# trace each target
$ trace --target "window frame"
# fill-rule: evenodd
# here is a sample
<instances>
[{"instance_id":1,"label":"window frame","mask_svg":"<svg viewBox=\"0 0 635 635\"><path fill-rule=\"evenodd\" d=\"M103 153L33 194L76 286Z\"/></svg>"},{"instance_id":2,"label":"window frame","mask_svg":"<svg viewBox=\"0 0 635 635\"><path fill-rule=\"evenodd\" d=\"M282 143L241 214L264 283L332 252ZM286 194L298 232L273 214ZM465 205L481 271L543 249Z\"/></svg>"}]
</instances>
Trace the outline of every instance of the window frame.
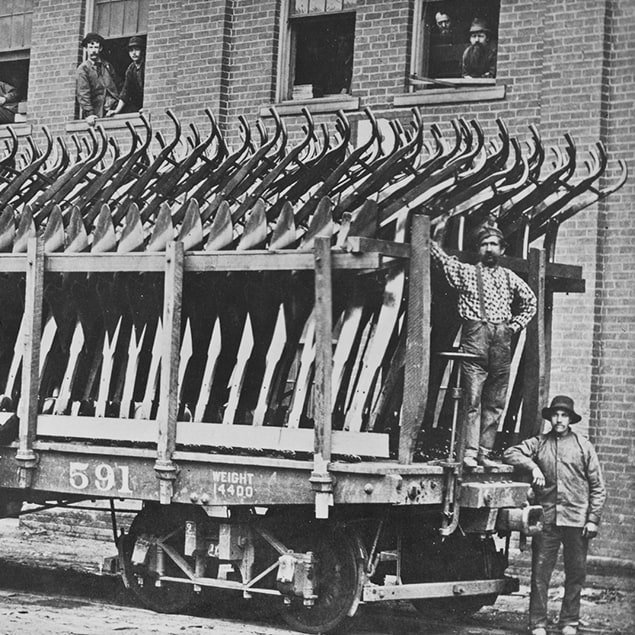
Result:
<instances>
[{"instance_id":1,"label":"window frame","mask_svg":"<svg viewBox=\"0 0 635 635\"><path fill-rule=\"evenodd\" d=\"M28 32L23 23L23 36L19 46L10 46L3 50L0 50L0 65L6 64L25 63L26 70L18 73L25 78L23 82L17 82L13 81L13 77L7 77L4 73L0 73L0 79L11 84L16 84L16 88L23 93L20 97L14 123L8 124L3 124L15 126L16 123L24 122L26 118L29 83L30 69L30 60L32 44L32 24L34 12L34 2L32 1L30 5L30 10L25 9L17 12L13 11L5 15L13 17L17 15L26 16L30 14Z\"/></svg>"},{"instance_id":2,"label":"window frame","mask_svg":"<svg viewBox=\"0 0 635 635\"><path fill-rule=\"evenodd\" d=\"M452 92L461 91L473 92L475 90L482 92L489 88L499 87L501 82L497 82L497 78L434 78L449 85L435 87L434 83L424 91L418 90L418 82L416 78L422 76L423 65L425 54L425 47L430 45L425 35L426 27L424 23L426 6L437 4L441 7L447 8L447 0L415 0L413 16L413 24L412 45L407 90L409 94L436 91ZM501 9L499 0L499 19Z\"/></svg>"},{"instance_id":3,"label":"window frame","mask_svg":"<svg viewBox=\"0 0 635 635\"><path fill-rule=\"evenodd\" d=\"M292 15L291 8L291 0L282 0L280 12L279 43L276 73L276 82L274 99L280 114L295 114L300 112L303 106L308 106L312 112L334 112L340 109L351 111L359 109L359 99L349 93L302 99L293 99L291 95L295 70L295 40L292 21L299 21L321 16L356 15L356 8L337 11L329 11L309 13L301 15Z\"/></svg>"},{"instance_id":4,"label":"window frame","mask_svg":"<svg viewBox=\"0 0 635 635\"><path fill-rule=\"evenodd\" d=\"M124 128L127 120L138 119L138 112L123 112L108 118L100 120L101 125L107 128ZM86 7L84 29L84 33L95 32L99 32L95 23L97 14L96 10L97 0L86 0ZM128 41L130 37L137 35L146 38L146 48L144 52L144 63L147 69L147 43L148 29L146 24L146 29L137 32L109 38L99 33L104 39L107 44L123 40ZM77 101L75 101L75 117L72 124L67 125L67 131L85 130L87 126L81 118ZM121 68L114 67L123 85L126 69L131 60L128 57L125 66L122 63ZM82 48L82 61L87 60L86 50ZM139 4L144 0L138 0ZM148 6L151 0L147 0ZM107 58L111 63L111 59Z\"/></svg>"}]
</instances>

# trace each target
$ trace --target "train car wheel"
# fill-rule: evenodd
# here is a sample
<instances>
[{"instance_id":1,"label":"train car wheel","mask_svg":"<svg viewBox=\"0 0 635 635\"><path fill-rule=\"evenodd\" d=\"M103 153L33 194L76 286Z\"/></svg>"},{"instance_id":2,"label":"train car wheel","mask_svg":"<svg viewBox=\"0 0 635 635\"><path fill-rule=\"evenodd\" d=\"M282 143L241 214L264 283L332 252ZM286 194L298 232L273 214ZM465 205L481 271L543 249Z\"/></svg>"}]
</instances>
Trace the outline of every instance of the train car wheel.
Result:
<instances>
[{"instance_id":1,"label":"train car wheel","mask_svg":"<svg viewBox=\"0 0 635 635\"><path fill-rule=\"evenodd\" d=\"M313 551L316 561L314 582L317 599L312 607L305 606L301 598L292 598L290 605L286 606L282 615L287 624L296 630L310 634L342 632L349 627L359 602L363 580L363 568L364 564L363 549L357 537L341 529L323 528L322 531L312 527L300 544L292 544L293 548L299 551Z\"/></svg>"},{"instance_id":2,"label":"train car wheel","mask_svg":"<svg viewBox=\"0 0 635 635\"><path fill-rule=\"evenodd\" d=\"M145 607L158 612L169 613L178 613L192 608L199 603L199 597L191 584L176 582L162 582L157 586L160 551L160 547L153 543L153 539L166 539L166 544L179 553L185 560L190 560L183 556L184 534L185 521L192 516L192 512L187 513L174 507L156 506L145 507L134 519L127 534L120 539L119 552L122 565L122 574L125 584ZM162 556L163 564L163 575L186 578L184 573L166 553ZM138 541L150 542L143 565L133 562L133 554Z\"/></svg>"}]
</instances>

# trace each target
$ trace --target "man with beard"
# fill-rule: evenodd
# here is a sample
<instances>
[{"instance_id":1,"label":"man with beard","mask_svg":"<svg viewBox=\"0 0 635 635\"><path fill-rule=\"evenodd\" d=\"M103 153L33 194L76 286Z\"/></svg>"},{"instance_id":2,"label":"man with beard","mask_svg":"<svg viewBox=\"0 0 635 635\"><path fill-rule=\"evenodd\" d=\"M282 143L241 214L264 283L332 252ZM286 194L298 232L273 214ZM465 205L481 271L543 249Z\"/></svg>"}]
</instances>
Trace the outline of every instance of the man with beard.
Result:
<instances>
[{"instance_id":1,"label":"man with beard","mask_svg":"<svg viewBox=\"0 0 635 635\"><path fill-rule=\"evenodd\" d=\"M495 471L499 464L490 458L494 445L499 421L505 406L509 380L512 336L525 328L536 312L537 299L529 286L512 271L499 265L499 259L504 254L505 244L502 232L493 224L484 224L477 233L479 261L476 265L464 263L446 254L441 247L445 231L445 221L441 220L436 225L431 245L432 265L443 273L448 284L458 294L458 313L462 322L461 351L477 355L474 361L462 361L463 389L466 408L465 432L466 444L463 462L464 467L471 469L479 465Z\"/></svg>"},{"instance_id":2,"label":"man with beard","mask_svg":"<svg viewBox=\"0 0 635 635\"><path fill-rule=\"evenodd\" d=\"M542 417L551 422L551 430L505 450L504 461L531 474L535 502L541 505L544 511L544 530L532 538L532 565L529 618L532 635L547 635L548 617L547 604L550 581L561 543L563 547L565 582L559 622L562 635L576 635L580 616L580 595L585 580L588 541L596 536L606 495L601 469L595 450L590 442L570 429L571 425L579 422L582 418L575 412L573 399L563 394L553 398L549 408L543 408Z\"/></svg>"},{"instance_id":3,"label":"man with beard","mask_svg":"<svg viewBox=\"0 0 635 635\"><path fill-rule=\"evenodd\" d=\"M86 50L86 60L78 67L76 75L76 86L77 100L81 110L81 115L89 125L94 126L98 118L104 117L109 110L116 108L119 93L118 82L114 69L111 64L101 57L105 40L97 33L88 33L82 41L82 45Z\"/></svg>"},{"instance_id":4,"label":"man with beard","mask_svg":"<svg viewBox=\"0 0 635 635\"><path fill-rule=\"evenodd\" d=\"M497 47L496 44L492 39L491 31L485 21L475 17L470 27L470 44L463 53L462 64L462 76L468 78L496 78Z\"/></svg>"}]
</instances>

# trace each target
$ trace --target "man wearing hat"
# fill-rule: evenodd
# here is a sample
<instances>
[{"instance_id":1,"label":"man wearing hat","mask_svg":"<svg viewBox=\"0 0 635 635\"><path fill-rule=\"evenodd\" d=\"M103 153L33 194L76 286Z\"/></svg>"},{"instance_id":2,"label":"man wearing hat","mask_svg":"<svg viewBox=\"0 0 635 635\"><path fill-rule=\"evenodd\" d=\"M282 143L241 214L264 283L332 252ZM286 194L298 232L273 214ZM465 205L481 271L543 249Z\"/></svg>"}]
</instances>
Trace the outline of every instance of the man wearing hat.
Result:
<instances>
[{"instance_id":1,"label":"man wearing hat","mask_svg":"<svg viewBox=\"0 0 635 635\"><path fill-rule=\"evenodd\" d=\"M477 78L496 78L497 47L492 38L491 30L485 21L479 18L475 18L471 23L469 36L470 40L470 44L463 53L462 64L462 77Z\"/></svg>"},{"instance_id":2,"label":"man wearing hat","mask_svg":"<svg viewBox=\"0 0 635 635\"><path fill-rule=\"evenodd\" d=\"M116 108L107 113L107 116L118 114L124 110L127 112L137 112L142 109L143 104L144 86L144 55L145 45L142 37L138 36L132 36L128 43L128 50L131 62L127 68L124 80L124 83Z\"/></svg>"},{"instance_id":3,"label":"man wearing hat","mask_svg":"<svg viewBox=\"0 0 635 635\"><path fill-rule=\"evenodd\" d=\"M109 110L116 107L119 93L117 76L112 65L101 57L105 41L100 34L92 32L86 35L82 41L82 45L86 50L86 59L78 68L76 74L76 88L77 98L81 111L81 115L90 126L95 125L97 118L104 117Z\"/></svg>"},{"instance_id":4,"label":"man wearing hat","mask_svg":"<svg viewBox=\"0 0 635 635\"><path fill-rule=\"evenodd\" d=\"M573 399L564 395L554 397L549 407L542 410L542 417L551 422L551 431L531 438L505 450L504 461L531 473L535 502L543 506L545 521L543 532L532 538L532 567L529 618L532 635L547 635L548 614L547 605L549 584L561 543L563 547L565 579L564 594L560 614L559 624L563 635L576 635L580 614L580 594L585 580L588 540L596 536L606 495L601 469L595 450L588 440L569 428L582 419L575 411Z\"/></svg>"},{"instance_id":5,"label":"man wearing hat","mask_svg":"<svg viewBox=\"0 0 635 635\"><path fill-rule=\"evenodd\" d=\"M443 272L446 282L458 293L458 314L462 321L461 350L478 356L473 361L462 361L464 398L466 403L465 428L466 445L463 462L465 468L474 468L479 464L487 469L498 469L498 464L490 458L500 419L505 407L510 371L512 336L525 328L536 312L536 297L528 285L512 271L499 265L505 246L502 232L492 223L481 227L477 235L479 262L475 265L464 263L447 255L441 247L446 222L442 218L436 225L431 246L432 265Z\"/></svg>"}]
</instances>

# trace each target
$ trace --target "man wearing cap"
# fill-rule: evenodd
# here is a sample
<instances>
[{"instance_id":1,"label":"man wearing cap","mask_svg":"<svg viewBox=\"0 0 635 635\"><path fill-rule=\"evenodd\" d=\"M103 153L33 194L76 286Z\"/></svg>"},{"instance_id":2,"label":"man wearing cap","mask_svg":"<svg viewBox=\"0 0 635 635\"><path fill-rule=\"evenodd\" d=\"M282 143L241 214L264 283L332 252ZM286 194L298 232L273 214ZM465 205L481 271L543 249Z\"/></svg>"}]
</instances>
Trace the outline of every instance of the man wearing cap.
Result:
<instances>
[{"instance_id":1,"label":"man wearing cap","mask_svg":"<svg viewBox=\"0 0 635 635\"><path fill-rule=\"evenodd\" d=\"M496 78L497 47L492 38L491 30L485 21L479 18L475 18L470 27L470 44L463 53L462 64L462 76L468 78Z\"/></svg>"},{"instance_id":2,"label":"man wearing cap","mask_svg":"<svg viewBox=\"0 0 635 635\"><path fill-rule=\"evenodd\" d=\"M125 108L126 112L137 112L142 109L143 104L144 86L144 42L142 38L138 36L132 36L128 43L128 50L131 62L127 68L124 80L124 84L116 107L107 113L108 117L122 112Z\"/></svg>"},{"instance_id":3,"label":"man wearing cap","mask_svg":"<svg viewBox=\"0 0 635 635\"><path fill-rule=\"evenodd\" d=\"M109 110L116 107L119 93L117 76L112 65L101 57L105 40L97 33L88 33L82 41L82 45L86 50L86 59L78 68L76 74L76 88L77 98L81 111L81 115L90 126L95 125L97 118L104 117Z\"/></svg>"},{"instance_id":4,"label":"man wearing cap","mask_svg":"<svg viewBox=\"0 0 635 635\"><path fill-rule=\"evenodd\" d=\"M531 438L506 450L504 454L505 462L531 473L535 502L543 506L545 522L543 532L532 538L532 567L529 618L532 635L547 635L548 614L547 605L549 584L561 543L563 547L565 579L564 594L560 614L559 624L563 635L576 635L580 614L580 594L585 580L588 540L596 536L606 495L601 469L595 450L588 440L571 430L570 425L577 423L582 419L575 411L573 399L564 395L555 396L549 407L542 410L542 417L551 422L551 431Z\"/></svg>"},{"instance_id":5,"label":"man wearing cap","mask_svg":"<svg viewBox=\"0 0 635 635\"><path fill-rule=\"evenodd\" d=\"M509 380L512 336L525 328L536 312L537 299L527 284L512 271L499 265L499 259L503 254L505 245L502 233L494 224L483 225L477 235L479 263L475 265L464 263L446 254L441 247L445 228L445 219L437 221L431 245L432 265L443 272L446 282L458 293L458 312L462 322L461 351L476 355L475 361L462 361L464 398L466 403L465 432L466 444L463 462L465 468L474 468L479 464L487 469L498 469L498 464L490 458L495 441L499 421L505 406Z\"/></svg>"}]
</instances>

